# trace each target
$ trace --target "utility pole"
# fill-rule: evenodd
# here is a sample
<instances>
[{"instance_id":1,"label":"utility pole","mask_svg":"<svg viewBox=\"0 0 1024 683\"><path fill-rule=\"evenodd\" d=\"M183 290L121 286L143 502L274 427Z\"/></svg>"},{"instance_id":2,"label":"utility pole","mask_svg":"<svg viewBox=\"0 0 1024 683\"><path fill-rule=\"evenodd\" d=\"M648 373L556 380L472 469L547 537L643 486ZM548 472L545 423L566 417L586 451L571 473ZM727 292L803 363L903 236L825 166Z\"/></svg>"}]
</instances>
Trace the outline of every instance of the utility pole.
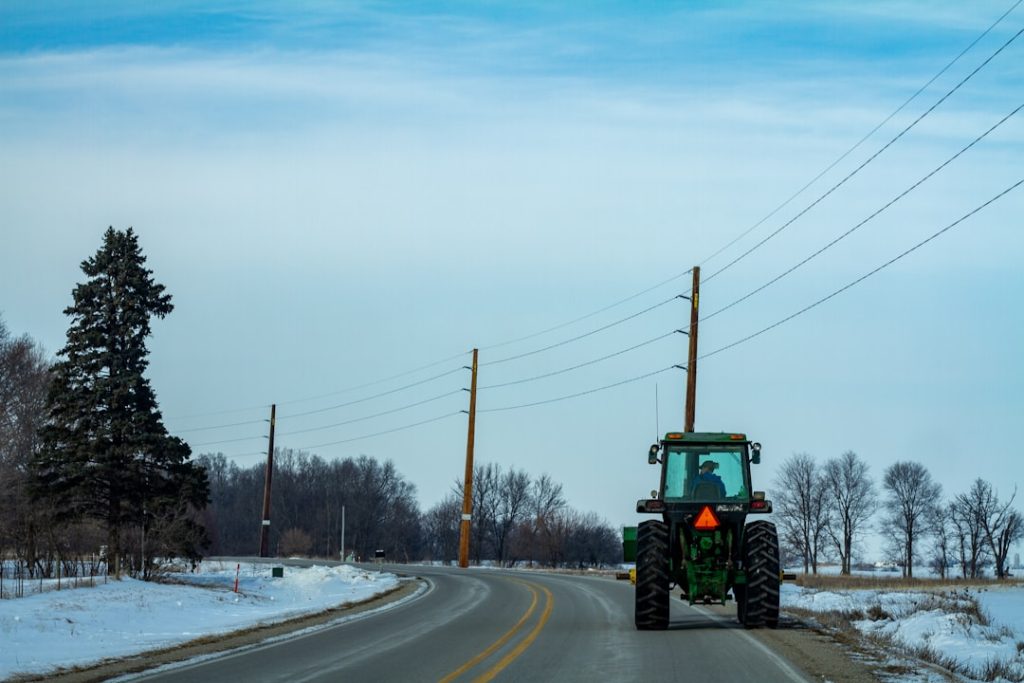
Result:
<instances>
[{"instance_id":1,"label":"utility pole","mask_svg":"<svg viewBox=\"0 0 1024 683\"><path fill-rule=\"evenodd\" d=\"M344 562L346 558L345 549L345 507L346 506L342 505L341 528L341 561Z\"/></svg>"},{"instance_id":2,"label":"utility pole","mask_svg":"<svg viewBox=\"0 0 1024 683\"><path fill-rule=\"evenodd\" d=\"M274 437L276 421L276 404L272 404L271 410L268 453L265 477L265 485L260 540L260 557L268 557L268 552L270 517L271 488L273 469Z\"/></svg>"},{"instance_id":3,"label":"utility pole","mask_svg":"<svg viewBox=\"0 0 1024 683\"><path fill-rule=\"evenodd\" d=\"M696 265L693 269L693 281L691 299L690 324L688 333L689 341L689 348L687 370L686 400L684 422L684 432L694 432L696 389L697 363L698 323L700 267Z\"/></svg>"},{"instance_id":4,"label":"utility pole","mask_svg":"<svg viewBox=\"0 0 1024 683\"><path fill-rule=\"evenodd\" d=\"M471 381L467 444L464 483L464 495L460 531L459 565L462 569L468 567L469 559L469 543L472 509L472 486L474 443L476 404L478 358L478 349L474 348L471 370Z\"/></svg>"}]
</instances>

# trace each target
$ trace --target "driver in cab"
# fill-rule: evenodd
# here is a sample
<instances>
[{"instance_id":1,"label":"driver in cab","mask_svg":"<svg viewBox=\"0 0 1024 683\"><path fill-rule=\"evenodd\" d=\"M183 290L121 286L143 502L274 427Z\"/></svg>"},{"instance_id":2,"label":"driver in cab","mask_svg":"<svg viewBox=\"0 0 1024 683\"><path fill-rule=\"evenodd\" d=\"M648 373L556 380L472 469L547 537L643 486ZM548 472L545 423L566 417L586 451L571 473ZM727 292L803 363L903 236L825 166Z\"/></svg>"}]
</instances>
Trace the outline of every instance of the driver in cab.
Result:
<instances>
[{"instance_id":1,"label":"driver in cab","mask_svg":"<svg viewBox=\"0 0 1024 683\"><path fill-rule=\"evenodd\" d=\"M718 468L718 463L713 460L706 460L701 464L698 475L694 479L693 485L694 493L700 485L708 483L714 484L718 489L720 497L724 498L726 494L725 487L721 477L714 473L714 470Z\"/></svg>"}]
</instances>

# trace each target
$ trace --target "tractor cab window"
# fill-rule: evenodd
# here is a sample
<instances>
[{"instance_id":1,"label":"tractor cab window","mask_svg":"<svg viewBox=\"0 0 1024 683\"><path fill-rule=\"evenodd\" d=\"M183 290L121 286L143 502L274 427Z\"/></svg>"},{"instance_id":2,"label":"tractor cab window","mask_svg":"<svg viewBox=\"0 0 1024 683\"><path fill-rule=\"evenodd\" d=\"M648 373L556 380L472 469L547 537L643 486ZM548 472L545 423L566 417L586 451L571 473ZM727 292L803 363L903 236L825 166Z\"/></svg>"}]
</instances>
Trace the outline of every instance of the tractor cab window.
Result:
<instances>
[{"instance_id":1,"label":"tractor cab window","mask_svg":"<svg viewBox=\"0 0 1024 683\"><path fill-rule=\"evenodd\" d=\"M703 445L696 447L668 446L664 474L664 496L665 500L688 501L707 501L733 499L747 499L749 495L745 474L744 460L746 456L745 449L728 446L718 447Z\"/></svg>"}]
</instances>

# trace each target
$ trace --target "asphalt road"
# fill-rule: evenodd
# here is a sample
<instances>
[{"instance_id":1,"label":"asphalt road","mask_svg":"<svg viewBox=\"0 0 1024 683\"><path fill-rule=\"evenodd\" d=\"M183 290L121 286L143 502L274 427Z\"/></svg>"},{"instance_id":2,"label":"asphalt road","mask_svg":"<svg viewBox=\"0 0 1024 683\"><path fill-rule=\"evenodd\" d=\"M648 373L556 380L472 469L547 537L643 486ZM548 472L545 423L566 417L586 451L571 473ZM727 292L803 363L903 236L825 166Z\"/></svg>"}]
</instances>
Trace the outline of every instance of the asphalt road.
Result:
<instances>
[{"instance_id":1,"label":"asphalt road","mask_svg":"<svg viewBox=\"0 0 1024 683\"><path fill-rule=\"evenodd\" d=\"M148 681L376 681L641 681L807 681L801 673L736 623L730 609L701 607L694 609L673 598L670 628L663 632L637 632L633 624L633 589L627 582L604 578L480 569L384 567L401 575L413 572L427 583L424 593L391 609L290 639L229 654L144 677Z\"/></svg>"}]
</instances>

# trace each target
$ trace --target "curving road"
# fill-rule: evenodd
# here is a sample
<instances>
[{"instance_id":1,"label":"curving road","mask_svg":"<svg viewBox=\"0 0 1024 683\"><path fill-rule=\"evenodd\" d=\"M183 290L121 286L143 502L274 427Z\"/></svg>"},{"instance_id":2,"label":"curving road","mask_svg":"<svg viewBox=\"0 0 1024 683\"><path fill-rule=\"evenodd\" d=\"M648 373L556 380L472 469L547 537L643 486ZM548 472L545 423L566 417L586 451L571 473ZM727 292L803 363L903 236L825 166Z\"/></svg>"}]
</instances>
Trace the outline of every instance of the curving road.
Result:
<instances>
[{"instance_id":1,"label":"curving road","mask_svg":"<svg viewBox=\"0 0 1024 683\"><path fill-rule=\"evenodd\" d=\"M386 611L289 639L144 677L153 681L375 681L597 681L808 681L799 671L737 624L726 608L692 608L673 598L670 629L663 632L637 632L633 625L633 588L628 583L604 578L479 569L384 567L401 575L413 572L424 580L427 588L417 597Z\"/></svg>"}]
</instances>

